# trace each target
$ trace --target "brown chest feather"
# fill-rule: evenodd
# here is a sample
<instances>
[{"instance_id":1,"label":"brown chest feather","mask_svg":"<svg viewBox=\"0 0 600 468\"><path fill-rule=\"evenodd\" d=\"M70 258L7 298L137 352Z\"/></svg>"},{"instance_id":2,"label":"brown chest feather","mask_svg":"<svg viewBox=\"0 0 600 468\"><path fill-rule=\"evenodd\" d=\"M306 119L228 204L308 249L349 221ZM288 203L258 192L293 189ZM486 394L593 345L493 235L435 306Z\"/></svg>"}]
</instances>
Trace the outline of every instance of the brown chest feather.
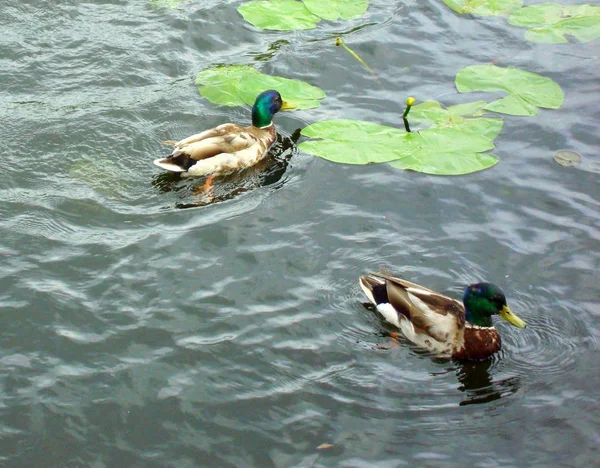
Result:
<instances>
[{"instance_id":1,"label":"brown chest feather","mask_svg":"<svg viewBox=\"0 0 600 468\"><path fill-rule=\"evenodd\" d=\"M499 334L495 328L479 328L467 326L464 330L464 344L462 348L453 354L453 357L460 360L480 360L485 359L497 352L501 349L501 339Z\"/></svg>"}]
</instances>

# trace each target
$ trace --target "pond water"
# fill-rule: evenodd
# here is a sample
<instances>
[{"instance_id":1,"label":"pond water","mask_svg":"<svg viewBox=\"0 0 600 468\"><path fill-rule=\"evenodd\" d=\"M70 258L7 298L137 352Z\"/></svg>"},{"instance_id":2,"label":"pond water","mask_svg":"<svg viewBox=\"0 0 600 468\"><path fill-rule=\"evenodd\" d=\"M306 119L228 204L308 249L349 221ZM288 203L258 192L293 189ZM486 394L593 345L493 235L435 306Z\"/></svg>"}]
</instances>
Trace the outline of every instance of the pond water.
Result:
<instances>
[{"instance_id":1,"label":"pond water","mask_svg":"<svg viewBox=\"0 0 600 468\"><path fill-rule=\"evenodd\" d=\"M2 143L0 198L1 307L4 328L0 337L0 459L3 466L355 466L548 466L593 466L598 459L600 416L598 401L600 354L600 208L598 144L599 42L536 45L523 39L523 31L502 19L458 16L438 0L407 1L373 0L366 15L354 21L324 22L309 32L266 32L247 25L236 11L239 1L190 0L173 9L154 9L150 0L61 1L3 0L0 16L0 139ZM381 165L355 166L334 164L296 151L289 136L309 123L330 118L362 119L402 128L403 102L408 95L449 105L491 98L489 94L458 95L453 84L457 70L485 62L527 69L556 80L566 93L560 111L541 110L537 117L505 117L505 127L495 142L499 164L489 170L462 177L435 177ZM193 83L196 72L218 64L252 64L264 73L305 80L328 93L319 109L277 114L278 152L253 170L215 180L215 203L207 204L195 193L204 180L182 180L159 171L151 161L168 151L161 141L180 138L227 121L249 122L249 109L214 106L200 96ZM357 276L380 268L458 298L465 284L486 279L502 286L514 311L530 325L525 331L498 323L505 349L491 361L464 365L430 358L404 342L393 346L389 328L365 306ZM382 84L332 40L338 35L374 69ZM581 164L563 168L552 157L562 148L582 154Z\"/></svg>"}]
</instances>

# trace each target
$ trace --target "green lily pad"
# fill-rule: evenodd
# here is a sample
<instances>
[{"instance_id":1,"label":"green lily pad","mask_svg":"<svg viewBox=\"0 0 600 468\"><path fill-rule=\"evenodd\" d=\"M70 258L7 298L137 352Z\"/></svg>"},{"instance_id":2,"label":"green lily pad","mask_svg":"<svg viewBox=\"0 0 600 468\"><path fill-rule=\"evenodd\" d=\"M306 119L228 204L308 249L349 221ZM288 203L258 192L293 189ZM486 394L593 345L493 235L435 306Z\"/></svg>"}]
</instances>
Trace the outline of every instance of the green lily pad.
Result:
<instances>
[{"instance_id":1,"label":"green lily pad","mask_svg":"<svg viewBox=\"0 0 600 468\"><path fill-rule=\"evenodd\" d=\"M432 128L451 128L462 132L484 137L491 141L497 137L503 126L503 120L498 118L465 118L466 116L482 114L487 104L485 101L479 101L451 106L445 110L438 101L426 101L413 107L409 116L409 121L420 121L429 122L433 124Z\"/></svg>"},{"instance_id":2,"label":"green lily pad","mask_svg":"<svg viewBox=\"0 0 600 468\"><path fill-rule=\"evenodd\" d=\"M530 72L510 67L506 68L493 65L476 65L463 68L457 73L455 83L459 92L483 91L506 91L509 96L490 103L485 106L485 110L513 115L528 116L537 115L538 107L554 109L560 108L565 97L559 85L549 78Z\"/></svg>"},{"instance_id":3,"label":"green lily pad","mask_svg":"<svg viewBox=\"0 0 600 468\"><path fill-rule=\"evenodd\" d=\"M317 16L311 13L306 7L304 3L293 0L255 0L243 4L238 7L238 11L244 18L247 21L258 28L272 30L302 30L315 28L321 19Z\"/></svg>"},{"instance_id":4,"label":"green lily pad","mask_svg":"<svg viewBox=\"0 0 600 468\"><path fill-rule=\"evenodd\" d=\"M362 164L388 162L394 167L432 174L443 175L457 175L470 173L493 166L498 161L495 156L481 153L494 147L493 143L487 138L451 128L432 128L413 133L407 133L398 129L363 121L343 120L331 120L314 123L301 131L301 135L321 139L302 142L298 148L305 152L334 162L352 164Z\"/></svg>"},{"instance_id":5,"label":"green lily pad","mask_svg":"<svg viewBox=\"0 0 600 468\"><path fill-rule=\"evenodd\" d=\"M345 20L349 20L361 16L366 12L369 3L368 0L303 0L306 7L310 12L326 20L334 21L340 18Z\"/></svg>"},{"instance_id":6,"label":"green lily pad","mask_svg":"<svg viewBox=\"0 0 600 468\"><path fill-rule=\"evenodd\" d=\"M570 35L582 42L587 42L600 37L600 7L588 4L578 5L560 5L552 3L545 3L526 7L516 11L507 19L510 24L530 28L525 34L525 38L534 42L545 43L564 43L568 42L565 36Z\"/></svg>"},{"instance_id":7,"label":"green lily pad","mask_svg":"<svg viewBox=\"0 0 600 468\"><path fill-rule=\"evenodd\" d=\"M196 77L195 83L199 88L199 93L215 105L238 106L246 104L244 100L239 96L238 90L244 80L253 76L260 75L260 72L251 66L241 65L234 65L230 66L220 66L204 70L198 73Z\"/></svg>"},{"instance_id":8,"label":"green lily pad","mask_svg":"<svg viewBox=\"0 0 600 468\"><path fill-rule=\"evenodd\" d=\"M342 119L317 122L302 129L301 133L303 136L321 139L302 142L298 148L305 152L334 162L350 164L362 164L388 162L405 156L411 152L403 153L402 148L408 146L407 132L401 130L369 122Z\"/></svg>"},{"instance_id":9,"label":"green lily pad","mask_svg":"<svg viewBox=\"0 0 600 468\"><path fill-rule=\"evenodd\" d=\"M516 9L522 7L523 1L521 0L443 0L448 7L460 14L471 14L481 16L506 16Z\"/></svg>"},{"instance_id":10,"label":"green lily pad","mask_svg":"<svg viewBox=\"0 0 600 468\"><path fill-rule=\"evenodd\" d=\"M494 155L482 152L495 148L493 143L487 138L470 133L448 128L442 129L433 128L416 133L413 143L416 147L413 153L409 156L392 162L392 166L401 169L407 169L434 175L462 175L484 170L497 164L498 160Z\"/></svg>"},{"instance_id":11,"label":"green lily pad","mask_svg":"<svg viewBox=\"0 0 600 468\"><path fill-rule=\"evenodd\" d=\"M267 89L275 89L279 91L285 101L295 105L295 109L308 109L320 106L320 100L324 98L325 94L321 89L304 82L297 80L267 75L261 73L253 67L244 65L234 65L232 66L221 66L201 71L196 78L196 84L199 88L200 94L214 104L230 106L253 105L257 95Z\"/></svg>"}]
</instances>

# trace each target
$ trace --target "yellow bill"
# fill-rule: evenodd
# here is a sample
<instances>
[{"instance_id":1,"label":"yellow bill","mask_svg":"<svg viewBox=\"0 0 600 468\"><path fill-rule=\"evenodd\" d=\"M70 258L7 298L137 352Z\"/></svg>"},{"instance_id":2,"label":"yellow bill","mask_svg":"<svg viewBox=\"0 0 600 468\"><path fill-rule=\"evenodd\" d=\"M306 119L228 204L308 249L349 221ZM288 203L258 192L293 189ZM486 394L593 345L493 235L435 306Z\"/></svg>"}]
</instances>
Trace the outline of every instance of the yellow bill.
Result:
<instances>
[{"instance_id":1,"label":"yellow bill","mask_svg":"<svg viewBox=\"0 0 600 468\"><path fill-rule=\"evenodd\" d=\"M283 102L281 109L282 110L288 110L295 109L296 107L296 105L290 102L284 101Z\"/></svg>"},{"instance_id":2,"label":"yellow bill","mask_svg":"<svg viewBox=\"0 0 600 468\"><path fill-rule=\"evenodd\" d=\"M499 313L499 315L511 324L519 328L526 328L526 323L512 312L508 305L505 305Z\"/></svg>"}]
</instances>

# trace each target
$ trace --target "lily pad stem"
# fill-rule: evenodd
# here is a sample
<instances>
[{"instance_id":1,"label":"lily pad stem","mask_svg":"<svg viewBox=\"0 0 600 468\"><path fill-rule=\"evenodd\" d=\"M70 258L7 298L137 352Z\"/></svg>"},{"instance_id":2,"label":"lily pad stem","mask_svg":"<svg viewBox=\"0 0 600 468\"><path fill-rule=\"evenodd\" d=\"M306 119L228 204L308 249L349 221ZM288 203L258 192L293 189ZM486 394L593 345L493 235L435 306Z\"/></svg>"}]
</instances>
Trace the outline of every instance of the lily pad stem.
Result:
<instances>
[{"instance_id":1,"label":"lily pad stem","mask_svg":"<svg viewBox=\"0 0 600 468\"><path fill-rule=\"evenodd\" d=\"M340 37L337 37L335 41L335 46L341 46L349 53L367 69L376 80L383 89L383 86L377 75L374 72L366 63L361 57L348 47Z\"/></svg>"},{"instance_id":2,"label":"lily pad stem","mask_svg":"<svg viewBox=\"0 0 600 468\"><path fill-rule=\"evenodd\" d=\"M416 101L417 100L413 97L410 97L405 100L406 108L403 115L403 120L406 132L409 133L411 132L407 118L408 115L412 106L413 106Z\"/></svg>"}]
</instances>

